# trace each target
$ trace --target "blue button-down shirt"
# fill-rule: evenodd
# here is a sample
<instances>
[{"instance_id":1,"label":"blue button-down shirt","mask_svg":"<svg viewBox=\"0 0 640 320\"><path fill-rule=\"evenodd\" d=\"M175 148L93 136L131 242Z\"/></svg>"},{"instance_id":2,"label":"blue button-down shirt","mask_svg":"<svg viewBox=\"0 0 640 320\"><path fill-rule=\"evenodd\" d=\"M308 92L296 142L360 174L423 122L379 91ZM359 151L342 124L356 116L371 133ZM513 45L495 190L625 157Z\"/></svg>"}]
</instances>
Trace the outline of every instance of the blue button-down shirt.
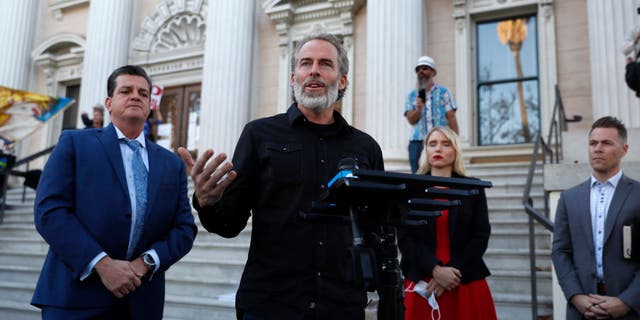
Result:
<instances>
[{"instance_id":1,"label":"blue button-down shirt","mask_svg":"<svg viewBox=\"0 0 640 320\"><path fill-rule=\"evenodd\" d=\"M436 126L448 126L448 121L445 114L449 111L457 109L450 92L447 88L436 84L432 87L430 91L426 93L426 100L419 119L412 127L410 141L423 141L430 129ZM415 104L418 93L418 90L412 90L408 95L405 104L405 109L404 114L411 110L415 110L416 108Z\"/></svg>"},{"instance_id":2,"label":"blue button-down shirt","mask_svg":"<svg viewBox=\"0 0 640 320\"><path fill-rule=\"evenodd\" d=\"M595 250L595 256L597 271L597 276L600 281L604 281L603 262L603 247L605 224L610 204L614 194L615 189L622 175L622 171L620 171L607 181L603 183L599 181L593 176L591 176L590 205L592 228L593 241Z\"/></svg>"}]
</instances>

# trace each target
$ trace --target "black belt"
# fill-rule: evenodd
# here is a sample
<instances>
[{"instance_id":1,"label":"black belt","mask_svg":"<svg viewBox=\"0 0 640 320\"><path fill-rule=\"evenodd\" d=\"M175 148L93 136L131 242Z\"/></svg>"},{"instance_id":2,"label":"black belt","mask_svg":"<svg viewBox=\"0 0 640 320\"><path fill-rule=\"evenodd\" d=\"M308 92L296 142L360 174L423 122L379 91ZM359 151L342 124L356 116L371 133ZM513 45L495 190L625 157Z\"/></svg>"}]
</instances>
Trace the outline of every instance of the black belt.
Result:
<instances>
[{"instance_id":1,"label":"black belt","mask_svg":"<svg viewBox=\"0 0 640 320\"><path fill-rule=\"evenodd\" d=\"M598 282L597 285L597 293L600 295L606 295L607 293L606 287L605 283L601 282Z\"/></svg>"}]
</instances>

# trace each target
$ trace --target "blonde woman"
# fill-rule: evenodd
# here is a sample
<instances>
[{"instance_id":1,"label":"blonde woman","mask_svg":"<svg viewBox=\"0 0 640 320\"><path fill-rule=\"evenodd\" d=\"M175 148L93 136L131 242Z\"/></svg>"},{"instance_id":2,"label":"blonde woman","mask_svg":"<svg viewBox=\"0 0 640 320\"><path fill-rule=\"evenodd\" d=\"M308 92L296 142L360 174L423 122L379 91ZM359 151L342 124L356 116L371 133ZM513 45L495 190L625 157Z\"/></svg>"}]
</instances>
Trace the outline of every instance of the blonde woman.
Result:
<instances>
[{"instance_id":1,"label":"blonde woman","mask_svg":"<svg viewBox=\"0 0 640 320\"><path fill-rule=\"evenodd\" d=\"M492 320L496 319L495 307L489 288L485 279L490 273L482 257L487 248L490 232L486 198L483 190L479 195L464 199L459 207L443 211L440 217L434 219L425 225L401 227L399 231L399 245L402 256L401 266L405 280L405 319L417 320L426 319L483 319ZM447 127L434 127L426 136L417 174L423 174L442 177L466 178L458 135Z\"/></svg>"}]
</instances>

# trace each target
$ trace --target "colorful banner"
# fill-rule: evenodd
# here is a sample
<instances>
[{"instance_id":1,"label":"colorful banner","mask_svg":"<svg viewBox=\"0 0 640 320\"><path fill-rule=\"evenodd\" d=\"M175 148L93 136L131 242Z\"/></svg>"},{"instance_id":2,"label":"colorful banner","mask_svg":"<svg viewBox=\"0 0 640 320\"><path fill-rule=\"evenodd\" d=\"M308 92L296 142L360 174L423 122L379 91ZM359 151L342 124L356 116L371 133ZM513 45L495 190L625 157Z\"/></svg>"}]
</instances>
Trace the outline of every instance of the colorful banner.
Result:
<instances>
[{"instance_id":1,"label":"colorful banner","mask_svg":"<svg viewBox=\"0 0 640 320\"><path fill-rule=\"evenodd\" d=\"M14 144L20 141L30 135L42 126L49 120L58 116L75 101L72 99L64 97L54 97L0 86L0 137L2 145L2 150L10 150Z\"/></svg>"},{"instance_id":2,"label":"colorful banner","mask_svg":"<svg viewBox=\"0 0 640 320\"><path fill-rule=\"evenodd\" d=\"M152 87L151 94L150 109L153 110L158 110L159 108L163 92L163 86L161 85L154 84Z\"/></svg>"}]
</instances>

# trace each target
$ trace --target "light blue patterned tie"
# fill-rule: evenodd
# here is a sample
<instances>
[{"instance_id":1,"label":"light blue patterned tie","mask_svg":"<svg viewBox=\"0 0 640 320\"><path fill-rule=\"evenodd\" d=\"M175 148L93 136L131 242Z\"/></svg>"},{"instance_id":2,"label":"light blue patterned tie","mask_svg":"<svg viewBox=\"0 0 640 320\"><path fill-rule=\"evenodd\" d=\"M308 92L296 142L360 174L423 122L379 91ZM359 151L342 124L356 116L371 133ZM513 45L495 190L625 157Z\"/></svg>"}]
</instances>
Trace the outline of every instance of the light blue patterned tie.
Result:
<instances>
[{"instance_id":1,"label":"light blue patterned tie","mask_svg":"<svg viewBox=\"0 0 640 320\"><path fill-rule=\"evenodd\" d=\"M148 175L147 170L142 159L141 152L140 150L142 146L139 141L124 139L129 148L133 151L132 168L134 179L136 206L135 222L133 221L134 226L131 238L127 252L127 258L131 258L140 238L142 232L147 205L147 179Z\"/></svg>"}]
</instances>

